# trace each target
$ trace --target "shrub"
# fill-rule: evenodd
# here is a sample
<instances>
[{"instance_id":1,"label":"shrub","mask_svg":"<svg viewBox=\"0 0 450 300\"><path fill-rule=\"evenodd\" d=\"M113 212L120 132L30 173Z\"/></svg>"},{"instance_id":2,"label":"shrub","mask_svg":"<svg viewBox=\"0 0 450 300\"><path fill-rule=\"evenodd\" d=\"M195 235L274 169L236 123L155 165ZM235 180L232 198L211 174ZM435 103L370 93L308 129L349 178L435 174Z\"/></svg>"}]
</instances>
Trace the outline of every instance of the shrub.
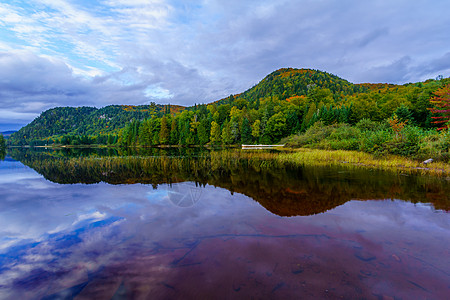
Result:
<instances>
[{"instance_id":1,"label":"shrub","mask_svg":"<svg viewBox=\"0 0 450 300\"><path fill-rule=\"evenodd\" d=\"M379 131L374 131L372 132L368 131L361 134L359 149L360 150L364 152L374 153L375 152L379 152L379 149L383 147L384 144L391 140L393 136L391 132L387 130L377 130Z\"/></svg>"},{"instance_id":2,"label":"shrub","mask_svg":"<svg viewBox=\"0 0 450 300\"><path fill-rule=\"evenodd\" d=\"M366 118L364 118L360 120L355 126L362 131L375 131L379 129L379 123Z\"/></svg>"},{"instance_id":3,"label":"shrub","mask_svg":"<svg viewBox=\"0 0 450 300\"><path fill-rule=\"evenodd\" d=\"M324 149L338 149L336 145L340 143L344 140L353 139L358 139L360 134L360 130L347 124L335 124L326 126L321 122L316 122L313 126L309 128L306 132L300 135L293 136L291 139L286 142L286 145L290 147L304 147ZM353 140L351 143L347 142L342 142L342 145L348 145L345 147L355 148ZM335 146L331 146L332 143Z\"/></svg>"},{"instance_id":4,"label":"shrub","mask_svg":"<svg viewBox=\"0 0 450 300\"><path fill-rule=\"evenodd\" d=\"M333 150L358 150L364 152L371 153L377 156L381 156L389 154L404 156L414 159L424 160L430 158L446 162L450 160L450 132L437 132L434 130L425 130L419 127L405 124L394 129L388 122L375 122L367 119L363 119L354 126L346 124L336 124L325 126L322 122L318 122L311 127L303 134L290 137L285 143L291 147L300 147Z\"/></svg>"},{"instance_id":5,"label":"shrub","mask_svg":"<svg viewBox=\"0 0 450 300\"><path fill-rule=\"evenodd\" d=\"M348 138L350 139L340 140L336 140L330 141L330 148L333 150L358 150L359 148L359 139L355 138Z\"/></svg>"},{"instance_id":6,"label":"shrub","mask_svg":"<svg viewBox=\"0 0 450 300\"><path fill-rule=\"evenodd\" d=\"M361 132L358 128L350 126L351 125L345 124L341 124L340 126L336 126L329 136L330 139L335 140L344 140L348 139L359 138Z\"/></svg>"}]
</instances>

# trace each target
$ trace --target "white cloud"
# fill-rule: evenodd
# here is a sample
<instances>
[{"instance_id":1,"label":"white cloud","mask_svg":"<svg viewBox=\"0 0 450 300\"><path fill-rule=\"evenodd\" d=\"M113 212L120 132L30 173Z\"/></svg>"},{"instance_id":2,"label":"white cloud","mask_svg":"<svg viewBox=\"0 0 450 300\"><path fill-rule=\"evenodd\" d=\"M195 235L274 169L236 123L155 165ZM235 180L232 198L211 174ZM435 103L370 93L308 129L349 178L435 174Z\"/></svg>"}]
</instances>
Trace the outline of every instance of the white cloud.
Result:
<instances>
[{"instance_id":1,"label":"white cloud","mask_svg":"<svg viewBox=\"0 0 450 300\"><path fill-rule=\"evenodd\" d=\"M7 24L5 25L20 23L28 23L29 21L28 19L20 14L18 10L17 10L12 6L7 4L1 3L0 4L0 23Z\"/></svg>"},{"instance_id":2,"label":"white cloud","mask_svg":"<svg viewBox=\"0 0 450 300\"><path fill-rule=\"evenodd\" d=\"M73 226L81 222L86 220L90 220L92 222L99 221L104 219L108 216L107 215L106 213L102 213L98 211L93 212L84 214L82 214L78 215L77 219L72 223L72 227Z\"/></svg>"}]
</instances>

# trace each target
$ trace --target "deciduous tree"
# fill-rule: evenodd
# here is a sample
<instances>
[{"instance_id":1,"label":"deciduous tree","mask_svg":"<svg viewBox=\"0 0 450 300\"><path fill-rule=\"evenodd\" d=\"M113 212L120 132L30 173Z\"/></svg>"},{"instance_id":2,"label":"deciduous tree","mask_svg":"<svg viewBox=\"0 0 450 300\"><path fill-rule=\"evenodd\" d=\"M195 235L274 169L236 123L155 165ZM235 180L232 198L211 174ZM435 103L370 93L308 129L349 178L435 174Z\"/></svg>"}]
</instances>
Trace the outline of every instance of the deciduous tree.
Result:
<instances>
[{"instance_id":1,"label":"deciduous tree","mask_svg":"<svg viewBox=\"0 0 450 300\"><path fill-rule=\"evenodd\" d=\"M435 114L432 118L434 119L433 123L440 125L439 130L446 129L450 128L450 83L439 89L434 93L434 97L429 100L436 106L434 108L430 108L430 111Z\"/></svg>"},{"instance_id":2,"label":"deciduous tree","mask_svg":"<svg viewBox=\"0 0 450 300\"><path fill-rule=\"evenodd\" d=\"M213 121L212 120L211 125L210 139L213 144L220 144L221 142L221 131L220 127L217 122Z\"/></svg>"}]
</instances>

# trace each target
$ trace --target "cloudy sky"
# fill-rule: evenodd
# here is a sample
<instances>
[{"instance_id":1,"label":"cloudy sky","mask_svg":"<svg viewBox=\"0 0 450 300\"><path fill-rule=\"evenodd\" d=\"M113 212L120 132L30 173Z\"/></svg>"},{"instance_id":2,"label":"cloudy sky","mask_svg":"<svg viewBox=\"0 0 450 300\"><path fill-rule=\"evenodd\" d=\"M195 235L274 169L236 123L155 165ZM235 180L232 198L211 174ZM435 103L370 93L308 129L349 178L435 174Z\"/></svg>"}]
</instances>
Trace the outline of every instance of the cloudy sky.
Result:
<instances>
[{"instance_id":1,"label":"cloudy sky","mask_svg":"<svg viewBox=\"0 0 450 300\"><path fill-rule=\"evenodd\" d=\"M337 0L259 1L247 0L194 0L190 1L174 0L2 0L0 4L0 130L17 129L31 121L44 110L57 106L92 106L101 107L111 104L146 104L150 102L190 105L197 103L206 103L249 89L270 72L283 67L312 68L330 72L353 82L380 82L401 83L421 81L439 75L450 76L450 19L448 12L450 5L447 0L426 1L422 0L381 0L377 1Z\"/></svg>"}]
</instances>

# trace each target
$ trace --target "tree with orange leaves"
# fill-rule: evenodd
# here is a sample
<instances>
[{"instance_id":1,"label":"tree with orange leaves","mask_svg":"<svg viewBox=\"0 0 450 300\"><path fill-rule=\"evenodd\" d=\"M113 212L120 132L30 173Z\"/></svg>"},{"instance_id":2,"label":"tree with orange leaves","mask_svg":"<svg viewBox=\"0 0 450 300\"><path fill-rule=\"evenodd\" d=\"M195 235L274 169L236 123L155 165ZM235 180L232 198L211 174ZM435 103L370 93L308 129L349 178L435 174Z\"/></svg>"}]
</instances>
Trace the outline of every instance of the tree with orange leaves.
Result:
<instances>
[{"instance_id":1,"label":"tree with orange leaves","mask_svg":"<svg viewBox=\"0 0 450 300\"><path fill-rule=\"evenodd\" d=\"M438 89L434 94L434 97L429 100L436 106L428 109L433 113L438 115L433 116L432 119L434 119L433 123L444 125L437 130L440 130L450 128L450 83Z\"/></svg>"}]
</instances>

